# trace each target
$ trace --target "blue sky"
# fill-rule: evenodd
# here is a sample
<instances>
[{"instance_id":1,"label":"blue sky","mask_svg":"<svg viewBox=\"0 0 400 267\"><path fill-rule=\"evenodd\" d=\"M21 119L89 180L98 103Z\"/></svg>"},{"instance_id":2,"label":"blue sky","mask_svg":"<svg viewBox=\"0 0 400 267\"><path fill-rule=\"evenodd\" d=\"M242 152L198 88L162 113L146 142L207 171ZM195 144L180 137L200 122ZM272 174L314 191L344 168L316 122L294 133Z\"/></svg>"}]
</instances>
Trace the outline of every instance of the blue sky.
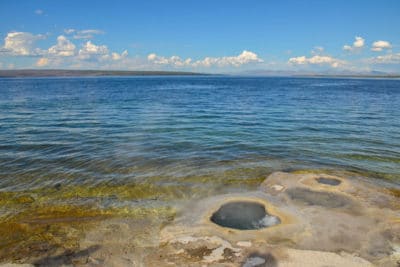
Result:
<instances>
[{"instance_id":1,"label":"blue sky","mask_svg":"<svg viewBox=\"0 0 400 267\"><path fill-rule=\"evenodd\" d=\"M217 72L251 70L251 69L317 71L366 71L377 70L400 73L400 1L321 1L153 1L79 1L3 0L0 4L0 69L17 68L127 69L140 69L187 70Z\"/></svg>"}]
</instances>

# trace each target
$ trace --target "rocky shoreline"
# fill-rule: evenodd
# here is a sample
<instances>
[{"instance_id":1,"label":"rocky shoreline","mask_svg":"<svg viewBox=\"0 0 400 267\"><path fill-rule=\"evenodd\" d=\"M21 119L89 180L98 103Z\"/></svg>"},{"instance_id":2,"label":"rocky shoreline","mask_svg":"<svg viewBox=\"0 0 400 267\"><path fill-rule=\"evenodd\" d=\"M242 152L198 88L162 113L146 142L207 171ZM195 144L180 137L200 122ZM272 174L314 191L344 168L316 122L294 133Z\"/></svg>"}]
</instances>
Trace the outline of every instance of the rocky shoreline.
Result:
<instances>
[{"instance_id":1,"label":"rocky shoreline","mask_svg":"<svg viewBox=\"0 0 400 267\"><path fill-rule=\"evenodd\" d=\"M166 225L158 225L148 221L139 222L129 218L114 218L101 221L97 226L89 230L80 241L79 250L59 254L39 260L32 258L24 262L38 266L247 266L400 266L400 202L398 197L389 190L364 180L319 173L292 173L276 172L267 177L257 190L249 192L214 196L193 202L179 208L176 217ZM221 226L210 219L225 203L255 203L263 207L268 215L280 218L275 223L244 230ZM233 208L228 213L220 216L233 216L234 220L251 219L253 213Z\"/></svg>"}]
</instances>

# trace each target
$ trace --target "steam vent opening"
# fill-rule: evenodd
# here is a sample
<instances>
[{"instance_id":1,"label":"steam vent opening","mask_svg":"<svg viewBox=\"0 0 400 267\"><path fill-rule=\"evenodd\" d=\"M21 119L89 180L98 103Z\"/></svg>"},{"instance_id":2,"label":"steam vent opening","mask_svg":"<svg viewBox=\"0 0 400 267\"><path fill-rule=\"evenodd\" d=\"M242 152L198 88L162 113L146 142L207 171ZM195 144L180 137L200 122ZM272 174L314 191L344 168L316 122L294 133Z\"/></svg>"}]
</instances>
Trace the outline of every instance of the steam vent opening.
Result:
<instances>
[{"instance_id":1,"label":"steam vent opening","mask_svg":"<svg viewBox=\"0 0 400 267\"><path fill-rule=\"evenodd\" d=\"M318 177L320 178L316 178L317 182L323 184L334 186L336 186L340 184L341 182L340 180L332 178Z\"/></svg>"},{"instance_id":2,"label":"steam vent opening","mask_svg":"<svg viewBox=\"0 0 400 267\"><path fill-rule=\"evenodd\" d=\"M278 217L268 214L265 208L262 204L255 202L239 201L237 202L231 202L223 205L211 216L210 220L214 223L224 227L227 227L242 230L251 230L264 228L275 225L280 223L280 219Z\"/></svg>"}]
</instances>

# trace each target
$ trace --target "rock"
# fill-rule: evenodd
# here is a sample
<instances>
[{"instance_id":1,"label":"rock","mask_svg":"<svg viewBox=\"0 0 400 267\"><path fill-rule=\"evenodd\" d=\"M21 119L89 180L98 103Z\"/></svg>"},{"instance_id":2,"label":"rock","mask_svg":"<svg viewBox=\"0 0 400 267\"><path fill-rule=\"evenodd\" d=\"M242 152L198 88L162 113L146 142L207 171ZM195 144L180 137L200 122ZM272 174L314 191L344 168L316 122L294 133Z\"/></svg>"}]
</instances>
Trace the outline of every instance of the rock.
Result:
<instances>
[{"instance_id":1,"label":"rock","mask_svg":"<svg viewBox=\"0 0 400 267\"><path fill-rule=\"evenodd\" d=\"M306 267L310 266L317 267L335 266L358 267L373 267L374 265L368 261L358 257L345 253L338 254L330 252L326 252L305 250L288 249L283 252L287 255L281 258L278 258L277 261L279 263L279 267Z\"/></svg>"},{"instance_id":2,"label":"rock","mask_svg":"<svg viewBox=\"0 0 400 267\"><path fill-rule=\"evenodd\" d=\"M240 241L236 243L237 246L242 247L251 247L252 245L253 244L249 241Z\"/></svg>"},{"instance_id":3,"label":"rock","mask_svg":"<svg viewBox=\"0 0 400 267\"><path fill-rule=\"evenodd\" d=\"M283 190L284 188L284 186L277 184L273 185L272 184L271 188L274 189L274 190L279 192Z\"/></svg>"}]
</instances>

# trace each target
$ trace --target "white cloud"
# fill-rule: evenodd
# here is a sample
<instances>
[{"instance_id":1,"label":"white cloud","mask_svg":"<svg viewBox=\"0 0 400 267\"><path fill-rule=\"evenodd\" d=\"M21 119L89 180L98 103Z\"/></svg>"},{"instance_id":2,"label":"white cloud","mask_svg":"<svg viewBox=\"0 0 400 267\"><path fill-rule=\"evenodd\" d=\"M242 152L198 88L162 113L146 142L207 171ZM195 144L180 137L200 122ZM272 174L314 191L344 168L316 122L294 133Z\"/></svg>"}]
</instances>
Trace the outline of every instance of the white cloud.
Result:
<instances>
[{"instance_id":1,"label":"white cloud","mask_svg":"<svg viewBox=\"0 0 400 267\"><path fill-rule=\"evenodd\" d=\"M76 31L76 34L72 37L75 39L91 39L95 36L94 35L104 34L104 31L99 30L95 29L86 29L88 30L84 30Z\"/></svg>"},{"instance_id":2,"label":"white cloud","mask_svg":"<svg viewBox=\"0 0 400 267\"><path fill-rule=\"evenodd\" d=\"M110 50L106 45L96 44L91 41L85 41L79 48L68 38L64 35L59 35L55 44L46 49L41 49L35 46L37 40L44 39L46 35L36 35L26 32L10 32L5 36L4 45L0 45L0 56L24 56L29 57L36 56L41 57L33 63L38 67L42 67L46 66L53 67L65 67L100 68L110 67L111 68L118 66L118 68L128 68L127 64L134 62L139 62L141 61L128 59L128 53L127 49L119 53ZM73 29L65 29L65 33L73 34L77 31ZM94 34L97 30L86 30L82 33L89 34ZM142 59L142 61L149 62L146 60Z\"/></svg>"},{"instance_id":3,"label":"white cloud","mask_svg":"<svg viewBox=\"0 0 400 267\"><path fill-rule=\"evenodd\" d=\"M189 58L185 60L182 59L178 56L172 56L168 58L161 56L155 55L157 54L151 53L153 54L149 54L147 58L148 60L149 61L155 64L162 65L170 65L174 67L178 67L189 66L191 62L191 59Z\"/></svg>"},{"instance_id":4,"label":"white cloud","mask_svg":"<svg viewBox=\"0 0 400 267\"><path fill-rule=\"evenodd\" d=\"M119 54L115 52L111 53L111 56L112 60L117 61L127 57L128 56L128 52L129 51L125 50L120 54Z\"/></svg>"},{"instance_id":5,"label":"white cloud","mask_svg":"<svg viewBox=\"0 0 400 267\"><path fill-rule=\"evenodd\" d=\"M70 34L74 33L76 30L71 28L69 29L64 29L64 33L69 35Z\"/></svg>"},{"instance_id":6,"label":"white cloud","mask_svg":"<svg viewBox=\"0 0 400 267\"><path fill-rule=\"evenodd\" d=\"M19 56L35 56L40 54L43 52L39 49L34 47L34 45L38 40L46 38L42 35L35 35L31 33L25 32L9 32L5 38L3 50L14 55Z\"/></svg>"},{"instance_id":7,"label":"white cloud","mask_svg":"<svg viewBox=\"0 0 400 267\"><path fill-rule=\"evenodd\" d=\"M371 50L377 52L381 51L385 49L390 49L392 47L390 43L388 41L384 41L380 40L381 41L375 41L372 45L372 46Z\"/></svg>"},{"instance_id":8,"label":"white cloud","mask_svg":"<svg viewBox=\"0 0 400 267\"><path fill-rule=\"evenodd\" d=\"M62 35L61 35L57 37L57 44L53 46L48 49L48 53L52 55L66 57L73 56L75 53L75 45L64 36Z\"/></svg>"},{"instance_id":9,"label":"white cloud","mask_svg":"<svg viewBox=\"0 0 400 267\"><path fill-rule=\"evenodd\" d=\"M352 45L347 45L347 44L343 46L343 50L348 51L353 51L358 50L363 48L365 44L365 39L361 37L357 36L356 35L355 40Z\"/></svg>"},{"instance_id":10,"label":"white cloud","mask_svg":"<svg viewBox=\"0 0 400 267\"><path fill-rule=\"evenodd\" d=\"M221 67L227 66L231 66L238 67L245 64L254 63L258 63L263 62L263 60L259 58L257 54L253 53L254 52L244 50L242 53L236 56L224 57L207 57L202 60L197 61L193 63L193 66L197 67L198 66L209 67L215 65Z\"/></svg>"},{"instance_id":11,"label":"white cloud","mask_svg":"<svg viewBox=\"0 0 400 267\"><path fill-rule=\"evenodd\" d=\"M35 10L35 14L38 15L43 15L44 13L44 11L40 9L36 9L38 10Z\"/></svg>"},{"instance_id":12,"label":"white cloud","mask_svg":"<svg viewBox=\"0 0 400 267\"><path fill-rule=\"evenodd\" d=\"M349 45L344 45L343 48L343 50L348 51L352 51L353 47Z\"/></svg>"},{"instance_id":13,"label":"white cloud","mask_svg":"<svg viewBox=\"0 0 400 267\"><path fill-rule=\"evenodd\" d=\"M360 48L364 47L365 41L362 37L355 37L355 41L353 43L353 47L356 48Z\"/></svg>"},{"instance_id":14,"label":"white cloud","mask_svg":"<svg viewBox=\"0 0 400 267\"><path fill-rule=\"evenodd\" d=\"M316 46L311 50L311 54L314 55L320 55L324 52L324 48L321 46Z\"/></svg>"},{"instance_id":15,"label":"white cloud","mask_svg":"<svg viewBox=\"0 0 400 267\"><path fill-rule=\"evenodd\" d=\"M328 65L334 68L341 66L346 64L346 62L342 60L334 58L330 56L325 56L315 55L311 57L309 57L303 56L290 58L288 62L291 64L296 65L304 65L308 64L313 65Z\"/></svg>"},{"instance_id":16,"label":"white cloud","mask_svg":"<svg viewBox=\"0 0 400 267\"><path fill-rule=\"evenodd\" d=\"M152 53L148 55L147 59L150 61L155 61L156 60L158 56L154 53Z\"/></svg>"},{"instance_id":17,"label":"white cloud","mask_svg":"<svg viewBox=\"0 0 400 267\"><path fill-rule=\"evenodd\" d=\"M84 60L92 58L99 58L103 57L105 60L108 56L109 58L109 50L107 46L105 45L96 45L91 42L92 41L87 41L82 47L79 51L79 59L83 59Z\"/></svg>"},{"instance_id":18,"label":"white cloud","mask_svg":"<svg viewBox=\"0 0 400 267\"><path fill-rule=\"evenodd\" d=\"M231 66L238 67L245 64L254 63L259 63L264 61L258 57L254 52L244 50L242 53L236 56L222 57L207 57L203 59L199 60L193 62L191 58L183 59L178 56L172 56L168 58L167 57L159 56L153 53L148 55L147 60L155 64L164 65L170 65L176 67L183 67L187 66L194 67L209 67L216 66L220 67Z\"/></svg>"},{"instance_id":19,"label":"white cloud","mask_svg":"<svg viewBox=\"0 0 400 267\"><path fill-rule=\"evenodd\" d=\"M388 54L371 58L367 59L367 63L374 64L400 64L400 53L395 53L391 54Z\"/></svg>"},{"instance_id":20,"label":"white cloud","mask_svg":"<svg viewBox=\"0 0 400 267\"><path fill-rule=\"evenodd\" d=\"M36 66L41 67L47 66L49 63L49 59L47 58L41 58L37 60L36 65Z\"/></svg>"}]
</instances>

